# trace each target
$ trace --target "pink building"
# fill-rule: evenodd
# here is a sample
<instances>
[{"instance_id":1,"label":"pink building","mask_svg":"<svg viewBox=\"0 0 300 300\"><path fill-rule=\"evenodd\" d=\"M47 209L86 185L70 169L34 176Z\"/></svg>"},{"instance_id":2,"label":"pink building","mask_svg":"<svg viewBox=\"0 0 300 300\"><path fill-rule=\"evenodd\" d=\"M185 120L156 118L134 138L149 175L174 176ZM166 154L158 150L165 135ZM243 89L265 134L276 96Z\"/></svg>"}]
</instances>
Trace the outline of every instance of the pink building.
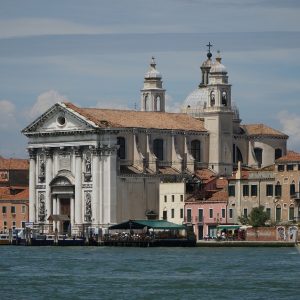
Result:
<instances>
[{"instance_id":1,"label":"pink building","mask_svg":"<svg viewBox=\"0 0 300 300\"><path fill-rule=\"evenodd\" d=\"M221 224L227 224L227 211L228 193L226 189L216 192L208 199L198 200L194 198L189 199L185 204L185 223L188 225L192 225L196 236L197 240L201 240L206 236L212 237L216 237L217 233L217 226Z\"/></svg>"}]
</instances>

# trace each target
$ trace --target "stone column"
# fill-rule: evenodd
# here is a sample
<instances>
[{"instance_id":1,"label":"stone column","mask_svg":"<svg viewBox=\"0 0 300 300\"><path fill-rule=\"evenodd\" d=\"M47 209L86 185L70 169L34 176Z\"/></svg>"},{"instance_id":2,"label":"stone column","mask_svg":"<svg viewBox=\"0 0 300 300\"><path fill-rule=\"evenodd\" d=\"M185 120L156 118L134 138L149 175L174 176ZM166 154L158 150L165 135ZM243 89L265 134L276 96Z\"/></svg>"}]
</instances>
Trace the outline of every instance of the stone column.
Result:
<instances>
[{"instance_id":1,"label":"stone column","mask_svg":"<svg viewBox=\"0 0 300 300\"><path fill-rule=\"evenodd\" d=\"M50 149L46 149L45 153L46 155L46 177L45 181L46 187L45 201L46 211L46 221L48 224L48 218L51 213L52 209L52 205L51 200L52 202L51 192L50 183L52 179L53 173L52 154L52 150Z\"/></svg>"},{"instance_id":2,"label":"stone column","mask_svg":"<svg viewBox=\"0 0 300 300\"><path fill-rule=\"evenodd\" d=\"M92 169L92 179L93 185L91 206L92 210L92 224L94 225L98 225L99 223L99 216L98 212L99 202L99 179L100 175L99 168L99 159L100 153L99 149L95 149L93 150Z\"/></svg>"},{"instance_id":3,"label":"stone column","mask_svg":"<svg viewBox=\"0 0 300 300\"><path fill-rule=\"evenodd\" d=\"M105 175L103 179L103 190L104 194L103 201L103 223L107 225L109 224L116 223L116 217L117 203L116 196L117 198L116 187L116 178L117 174L116 169L116 149L112 148L108 148L110 149L104 150L104 158L103 162L104 164L103 169Z\"/></svg>"},{"instance_id":4,"label":"stone column","mask_svg":"<svg viewBox=\"0 0 300 300\"><path fill-rule=\"evenodd\" d=\"M71 227L73 230L73 226L75 221L75 200L73 196L70 199L70 219Z\"/></svg>"},{"instance_id":5,"label":"stone column","mask_svg":"<svg viewBox=\"0 0 300 300\"><path fill-rule=\"evenodd\" d=\"M75 151L75 224L78 225L83 223L84 221L82 217L82 152L80 148L76 148Z\"/></svg>"},{"instance_id":6,"label":"stone column","mask_svg":"<svg viewBox=\"0 0 300 300\"><path fill-rule=\"evenodd\" d=\"M55 196L52 198L53 204L53 213L52 211L53 215L55 215L57 214L57 196Z\"/></svg>"},{"instance_id":7,"label":"stone column","mask_svg":"<svg viewBox=\"0 0 300 300\"><path fill-rule=\"evenodd\" d=\"M30 158L29 177L29 221L32 222L37 222L36 215L36 210L37 206L36 199L36 188L35 190L36 182L36 153L35 149L28 149L29 154Z\"/></svg>"}]
</instances>

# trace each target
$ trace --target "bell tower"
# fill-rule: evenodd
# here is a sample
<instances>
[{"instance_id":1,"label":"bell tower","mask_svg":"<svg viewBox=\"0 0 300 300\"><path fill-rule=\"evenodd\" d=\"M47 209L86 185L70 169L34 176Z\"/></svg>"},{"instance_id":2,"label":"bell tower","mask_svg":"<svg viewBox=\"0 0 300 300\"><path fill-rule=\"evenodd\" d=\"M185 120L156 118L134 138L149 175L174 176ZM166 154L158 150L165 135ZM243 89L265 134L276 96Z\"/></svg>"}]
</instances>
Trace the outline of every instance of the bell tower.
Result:
<instances>
[{"instance_id":1,"label":"bell tower","mask_svg":"<svg viewBox=\"0 0 300 300\"><path fill-rule=\"evenodd\" d=\"M152 57L149 70L144 77L144 85L141 91L141 111L156 111L165 112L165 91L162 86L162 77L160 73L156 68L155 58Z\"/></svg>"},{"instance_id":2,"label":"bell tower","mask_svg":"<svg viewBox=\"0 0 300 300\"><path fill-rule=\"evenodd\" d=\"M208 90L208 99L206 108L204 110L204 114L205 128L210 132L210 141L209 167L222 175L231 175L233 167L232 164L233 130L233 117L234 113L231 107L231 86L228 82L228 79L226 67L221 62L221 57L219 51L218 54L210 69L209 78L207 86Z\"/></svg>"}]
</instances>

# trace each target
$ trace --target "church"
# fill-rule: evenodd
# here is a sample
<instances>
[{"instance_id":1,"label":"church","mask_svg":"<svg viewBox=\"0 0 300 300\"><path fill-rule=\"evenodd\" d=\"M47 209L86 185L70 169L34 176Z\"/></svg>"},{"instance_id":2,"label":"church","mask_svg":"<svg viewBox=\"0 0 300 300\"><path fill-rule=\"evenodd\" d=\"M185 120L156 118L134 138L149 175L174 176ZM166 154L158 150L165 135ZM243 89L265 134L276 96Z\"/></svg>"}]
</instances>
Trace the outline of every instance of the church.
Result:
<instances>
[{"instance_id":1,"label":"church","mask_svg":"<svg viewBox=\"0 0 300 300\"><path fill-rule=\"evenodd\" d=\"M36 224L48 224L50 228L56 226L61 233L71 227L73 232L81 232L83 226L101 228L130 219L159 218L159 199L160 183L192 182L197 170L208 169L219 176L230 176L240 161L243 166L261 168L273 164L276 159L286 154L286 144L288 136L263 124L242 124L237 106L231 100L231 86L226 67L222 64L220 53L214 60L209 49L206 59L201 66L202 79L198 87L188 95L182 105L181 113L170 113L165 111L165 90L162 83L162 74L157 70L155 61L152 57L149 68L144 77L144 85L140 92L141 111L127 110L88 108L79 107L71 103L57 103L21 131L28 139L28 150L30 158L29 192L30 194L29 219Z\"/></svg>"}]
</instances>

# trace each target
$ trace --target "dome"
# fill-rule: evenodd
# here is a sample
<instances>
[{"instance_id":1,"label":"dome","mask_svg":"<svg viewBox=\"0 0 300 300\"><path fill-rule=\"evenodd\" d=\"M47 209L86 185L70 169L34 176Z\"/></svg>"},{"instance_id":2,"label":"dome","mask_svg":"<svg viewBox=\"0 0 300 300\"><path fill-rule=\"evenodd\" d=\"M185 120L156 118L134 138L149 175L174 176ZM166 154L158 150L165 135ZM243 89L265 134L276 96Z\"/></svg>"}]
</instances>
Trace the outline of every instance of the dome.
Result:
<instances>
[{"instance_id":1,"label":"dome","mask_svg":"<svg viewBox=\"0 0 300 300\"><path fill-rule=\"evenodd\" d=\"M161 79L162 77L160 72L156 70L156 64L153 56L152 59L152 60L150 64L150 68L148 72L146 73L144 77L145 79L149 79L154 78Z\"/></svg>"},{"instance_id":2,"label":"dome","mask_svg":"<svg viewBox=\"0 0 300 300\"><path fill-rule=\"evenodd\" d=\"M203 109L206 107L209 95L208 90L207 88L198 88L189 94L185 100L182 106L181 111L191 115L195 117L201 117L202 114L203 116Z\"/></svg>"},{"instance_id":3,"label":"dome","mask_svg":"<svg viewBox=\"0 0 300 300\"><path fill-rule=\"evenodd\" d=\"M221 62L222 59L220 55L220 53L218 50L218 56L217 54L216 60L214 64L212 64L212 66L210 70L210 73L227 73L227 69L226 68Z\"/></svg>"},{"instance_id":4,"label":"dome","mask_svg":"<svg viewBox=\"0 0 300 300\"><path fill-rule=\"evenodd\" d=\"M227 73L227 69L226 68L221 62L217 61L212 65L212 66L210 70L210 73Z\"/></svg>"}]
</instances>

